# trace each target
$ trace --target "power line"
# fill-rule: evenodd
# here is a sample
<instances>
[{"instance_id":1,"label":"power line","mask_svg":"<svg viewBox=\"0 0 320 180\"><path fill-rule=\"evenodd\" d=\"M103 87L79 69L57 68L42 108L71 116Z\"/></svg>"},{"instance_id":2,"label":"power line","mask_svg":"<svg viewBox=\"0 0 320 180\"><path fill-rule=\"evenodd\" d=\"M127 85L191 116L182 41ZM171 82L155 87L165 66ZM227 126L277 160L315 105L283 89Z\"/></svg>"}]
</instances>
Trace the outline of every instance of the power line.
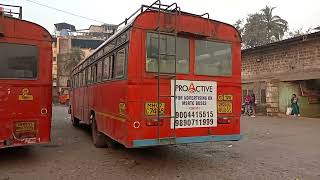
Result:
<instances>
[{"instance_id":1,"label":"power line","mask_svg":"<svg viewBox=\"0 0 320 180\"><path fill-rule=\"evenodd\" d=\"M39 5L44 7L58 11L71 15L85 19L97 22L104 24L106 23L104 22L90 18L83 16L75 14L71 12L66 11L59 9L58 9L54 7L48 6L44 4L39 3L31 0L24 0L38 5Z\"/></svg>"}]
</instances>

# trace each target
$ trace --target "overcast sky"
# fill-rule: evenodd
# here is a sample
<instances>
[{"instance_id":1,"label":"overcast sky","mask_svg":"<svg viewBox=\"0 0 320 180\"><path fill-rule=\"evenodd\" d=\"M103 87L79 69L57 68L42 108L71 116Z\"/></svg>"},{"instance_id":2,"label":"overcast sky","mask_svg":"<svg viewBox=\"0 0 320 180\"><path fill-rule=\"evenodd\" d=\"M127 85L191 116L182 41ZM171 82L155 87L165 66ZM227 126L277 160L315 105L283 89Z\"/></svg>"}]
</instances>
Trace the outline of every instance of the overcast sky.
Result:
<instances>
[{"instance_id":1,"label":"overcast sky","mask_svg":"<svg viewBox=\"0 0 320 180\"><path fill-rule=\"evenodd\" d=\"M278 15L282 18L288 21L290 30L302 28L305 30L310 27L314 28L320 26L320 0L304 0L297 3L291 0L162 0L162 3L170 4L176 1L181 8L181 10L197 14L209 13L211 19L222 21L233 25L237 19L244 19L247 14L254 13L265 7L267 5L275 7L274 15ZM150 4L155 0L69 0L31 0L33 1L60 9L107 23L112 24L117 24L122 21L132 13L139 8L141 4ZM87 20L44 7L38 5L25 0L1 0L1 3L8 4L18 5L23 7L23 19L34 22L43 26L52 33L54 29L54 25L52 24L63 22L69 23L75 25L77 29L86 29L92 24L99 24L98 22Z\"/></svg>"}]
</instances>

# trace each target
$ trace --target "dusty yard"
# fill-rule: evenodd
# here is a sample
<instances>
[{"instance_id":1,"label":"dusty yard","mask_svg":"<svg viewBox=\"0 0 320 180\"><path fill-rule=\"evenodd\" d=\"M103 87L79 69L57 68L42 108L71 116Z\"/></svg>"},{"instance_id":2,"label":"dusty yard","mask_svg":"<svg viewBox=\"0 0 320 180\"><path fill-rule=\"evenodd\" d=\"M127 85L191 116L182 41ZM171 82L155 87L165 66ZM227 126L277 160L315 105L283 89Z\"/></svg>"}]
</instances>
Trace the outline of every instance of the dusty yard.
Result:
<instances>
[{"instance_id":1,"label":"dusty yard","mask_svg":"<svg viewBox=\"0 0 320 180\"><path fill-rule=\"evenodd\" d=\"M41 179L165 179L242 179L246 180L267 179L293 179L320 179L320 119L261 117L252 118L242 117L242 128L243 140L235 142L208 143L170 146L142 149L98 149L92 146L89 128L85 127L79 128L73 128L68 118L66 107L55 106L54 111L52 143L48 145L44 145L20 148L0 149L0 180L22 179L26 180Z\"/></svg>"}]
</instances>

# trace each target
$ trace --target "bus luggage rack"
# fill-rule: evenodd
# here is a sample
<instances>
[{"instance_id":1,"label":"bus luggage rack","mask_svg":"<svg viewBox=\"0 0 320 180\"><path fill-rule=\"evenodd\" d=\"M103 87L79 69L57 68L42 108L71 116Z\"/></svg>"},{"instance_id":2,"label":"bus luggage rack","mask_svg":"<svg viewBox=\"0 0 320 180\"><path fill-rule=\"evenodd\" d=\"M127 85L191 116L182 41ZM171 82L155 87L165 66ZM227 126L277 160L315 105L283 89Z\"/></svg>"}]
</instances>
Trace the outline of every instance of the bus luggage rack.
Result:
<instances>
[{"instance_id":1,"label":"bus luggage rack","mask_svg":"<svg viewBox=\"0 0 320 180\"><path fill-rule=\"evenodd\" d=\"M158 0L153 3L154 4L148 5L140 5L142 6L131 15L118 25L118 27L124 24L125 26L129 21L129 20L133 18L146 11L156 11L160 13L162 12L163 13L170 14L174 15L176 11L180 12L180 7L177 6L177 3L172 3L171 5L161 4L161 2L162 1Z\"/></svg>"},{"instance_id":2,"label":"bus luggage rack","mask_svg":"<svg viewBox=\"0 0 320 180\"><path fill-rule=\"evenodd\" d=\"M0 16L4 16L13 17L17 18L22 19L22 7L20 6L10 5L4 4L0 4Z\"/></svg>"}]
</instances>

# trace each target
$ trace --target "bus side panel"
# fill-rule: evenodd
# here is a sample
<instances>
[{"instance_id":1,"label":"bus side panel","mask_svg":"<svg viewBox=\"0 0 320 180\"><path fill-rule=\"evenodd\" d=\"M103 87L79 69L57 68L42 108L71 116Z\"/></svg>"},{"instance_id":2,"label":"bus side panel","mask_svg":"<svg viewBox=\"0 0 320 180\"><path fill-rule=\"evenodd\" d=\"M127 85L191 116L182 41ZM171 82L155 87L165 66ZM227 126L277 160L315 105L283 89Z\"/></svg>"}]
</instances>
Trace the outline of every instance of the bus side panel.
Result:
<instances>
[{"instance_id":1,"label":"bus side panel","mask_svg":"<svg viewBox=\"0 0 320 180\"><path fill-rule=\"evenodd\" d=\"M127 105L128 101L127 94L127 80L119 80L117 81L112 81L95 85L95 89L91 89L92 95L90 97L91 101L90 109L95 112L98 130L102 132L111 138L125 145L127 141L127 126L126 126L128 118L126 114L126 107L123 112L120 108L122 107L121 104Z\"/></svg>"}]
</instances>

